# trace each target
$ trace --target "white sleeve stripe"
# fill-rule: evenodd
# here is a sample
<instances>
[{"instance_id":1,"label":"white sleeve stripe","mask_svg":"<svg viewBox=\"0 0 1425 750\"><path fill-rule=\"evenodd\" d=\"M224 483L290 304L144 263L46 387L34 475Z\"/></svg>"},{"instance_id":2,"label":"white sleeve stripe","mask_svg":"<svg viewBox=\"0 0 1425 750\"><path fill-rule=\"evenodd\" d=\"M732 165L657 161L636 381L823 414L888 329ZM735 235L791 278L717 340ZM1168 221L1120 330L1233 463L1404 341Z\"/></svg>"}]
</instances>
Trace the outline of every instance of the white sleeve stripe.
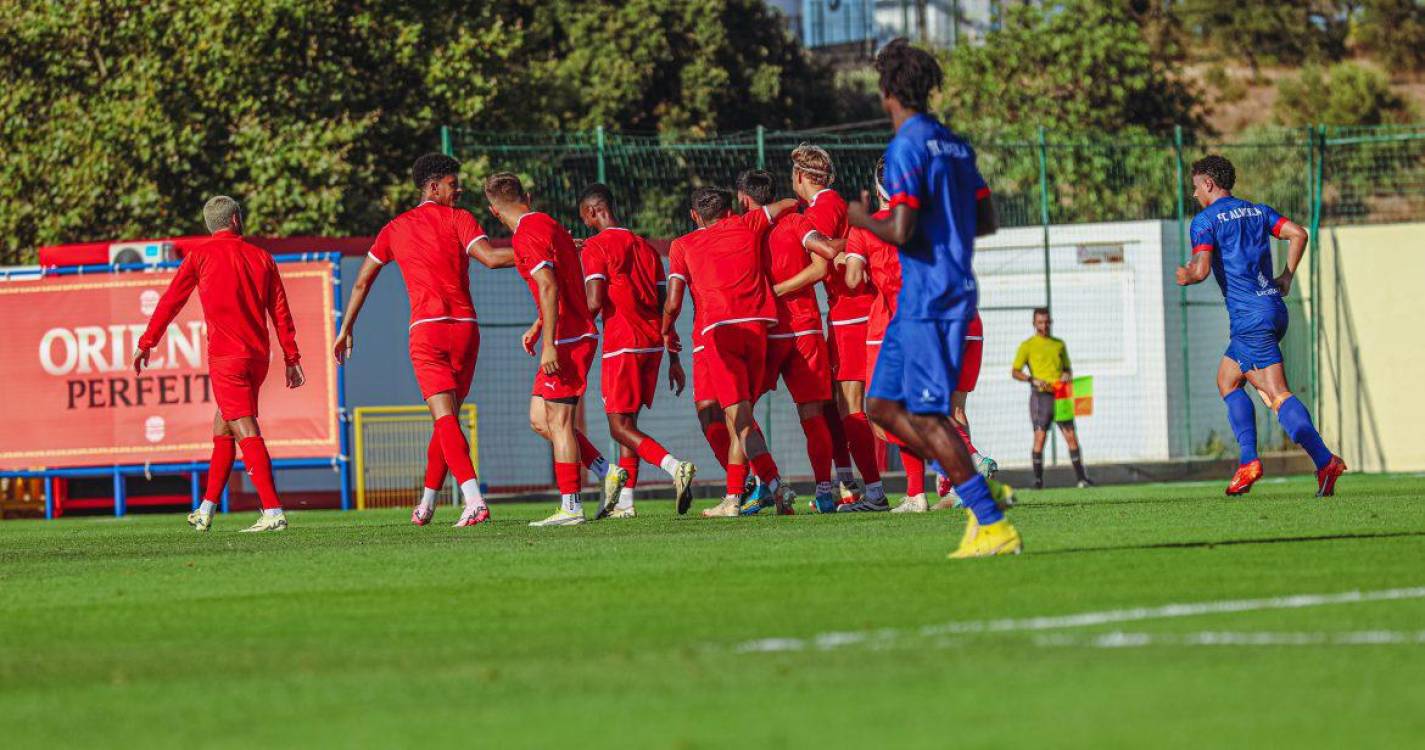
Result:
<instances>
[{"instance_id":1,"label":"white sleeve stripe","mask_svg":"<svg viewBox=\"0 0 1425 750\"><path fill-rule=\"evenodd\" d=\"M590 274L583 277L586 282L593 280L607 280L607 276L603 274Z\"/></svg>"},{"instance_id":2,"label":"white sleeve stripe","mask_svg":"<svg viewBox=\"0 0 1425 750\"><path fill-rule=\"evenodd\" d=\"M775 220L770 210L770 206L762 205L762 210L769 222Z\"/></svg>"},{"instance_id":3,"label":"white sleeve stripe","mask_svg":"<svg viewBox=\"0 0 1425 750\"><path fill-rule=\"evenodd\" d=\"M367 257L379 265L385 265L387 262L382 260L376 256L372 252L368 252Z\"/></svg>"},{"instance_id":4,"label":"white sleeve stripe","mask_svg":"<svg viewBox=\"0 0 1425 750\"><path fill-rule=\"evenodd\" d=\"M868 263L867 257L863 255L855 253L848 253L847 256L848 260L853 259L859 260L864 263Z\"/></svg>"},{"instance_id":5,"label":"white sleeve stripe","mask_svg":"<svg viewBox=\"0 0 1425 750\"><path fill-rule=\"evenodd\" d=\"M683 280L686 284L687 280L687 277L681 274L675 273L670 273L668 276L669 279L678 279Z\"/></svg>"},{"instance_id":6,"label":"white sleeve stripe","mask_svg":"<svg viewBox=\"0 0 1425 750\"><path fill-rule=\"evenodd\" d=\"M554 264L552 261L546 260L542 261L530 270L530 275L546 267L553 268Z\"/></svg>"},{"instance_id":7,"label":"white sleeve stripe","mask_svg":"<svg viewBox=\"0 0 1425 750\"><path fill-rule=\"evenodd\" d=\"M800 243L804 248L808 240L812 235L817 234L817 230L813 229L805 233L801 239Z\"/></svg>"},{"instance_id":8,"label":"white sleeve stripe","mask_svg":"<svg viewBox=\"0 0 1425 750\"><path fill-rule=\"evenodd\" d=\"M471 247L482 240L487 240L489 236L485 234L481 234L470 241L466 246L466 252L468 253Z\"/></svg>"}]
</instances>

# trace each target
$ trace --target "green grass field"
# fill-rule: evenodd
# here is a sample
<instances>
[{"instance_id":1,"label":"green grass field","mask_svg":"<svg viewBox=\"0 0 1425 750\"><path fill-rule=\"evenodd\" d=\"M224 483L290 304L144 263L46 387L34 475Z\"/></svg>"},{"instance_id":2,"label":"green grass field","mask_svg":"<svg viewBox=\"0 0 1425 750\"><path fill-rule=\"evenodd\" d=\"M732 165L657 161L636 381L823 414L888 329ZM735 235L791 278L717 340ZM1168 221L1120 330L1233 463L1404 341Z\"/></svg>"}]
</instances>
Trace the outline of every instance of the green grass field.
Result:
<instances>
[{"instance_id":1,"label":"green grass field","mask_svg":"<svg viewBox=\"0 0 1425 750\"><path fill-rule=\"evenodd\" d=\"M294 513L285 534L239 535L249 516L221 517L209 535L194 534L177 515L0 523L0 745L18 747L366 746L611 747L1125 747L1129 746L1420 747L1425 728L1425 478L1346 476L1335 499L1315 500L1308 478L1262 483L1248 499L1228 501L1214 483L1023 493L1013 516L1028 544L1022 557L959 562L944 559L963 527L960 514L724 519L677 518L667 502L639 504L640 518L561 529L528 529L551 505L496 506L494 524L456 531L453 508L443 508L434 527L411 528L407 511ZM1281 596L1364 593L1362 597L1286 600ZM1164 610L1163 604L1250 602Z\"/></svg>"}]
</instances>

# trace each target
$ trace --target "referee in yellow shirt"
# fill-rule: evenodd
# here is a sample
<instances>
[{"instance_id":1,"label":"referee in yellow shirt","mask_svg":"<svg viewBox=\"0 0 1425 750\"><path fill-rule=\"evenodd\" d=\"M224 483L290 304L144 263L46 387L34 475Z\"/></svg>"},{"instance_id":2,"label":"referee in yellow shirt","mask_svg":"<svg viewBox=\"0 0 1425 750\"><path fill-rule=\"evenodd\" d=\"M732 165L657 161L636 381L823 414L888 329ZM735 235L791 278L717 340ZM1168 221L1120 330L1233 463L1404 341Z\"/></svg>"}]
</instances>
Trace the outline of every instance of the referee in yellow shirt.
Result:
<instances>
[{"instance_id":1,"label":"referee in yellow shirt","mask_svg":"<svg viewBox=\"0 0 1425 750\"><path fill-rule=\"evenodd\" d=\"M1055 405L1054 389L1056 383L1072 381L1072 369L1065 342L1051 335L1052 320L1048 308L1036 308L1033 313L1034 335L1021 343L1014 358L1012 377L1031 385L1029 411L1034 432L1032 459L1035 476L1034 489L1043 489L1043 450L1049 426L1054 421ZM1083 466L1074 423L1072 418L1057 423L1067 445L1080 488L1091 486L1093 482L1087 477Z\"/></svg>"}]
</instances>

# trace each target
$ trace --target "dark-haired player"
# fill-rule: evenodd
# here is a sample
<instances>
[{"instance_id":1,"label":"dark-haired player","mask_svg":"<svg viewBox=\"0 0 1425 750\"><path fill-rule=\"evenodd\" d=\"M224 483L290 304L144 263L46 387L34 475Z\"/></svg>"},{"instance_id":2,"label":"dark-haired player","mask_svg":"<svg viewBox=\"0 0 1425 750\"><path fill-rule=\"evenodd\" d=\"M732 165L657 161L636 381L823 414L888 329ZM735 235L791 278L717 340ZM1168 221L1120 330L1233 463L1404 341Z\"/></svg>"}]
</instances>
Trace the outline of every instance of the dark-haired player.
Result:
<instances>
[{"instance_id":1,"label":"dark-haired player","mask_svg":"<svg viewBox=\"0 0 1425 750\"><path fill-rule=\"evenodd\" d=\"M868 401L872 419L919 455L940 461L972 517L953 559L1017 553L1023 548L1020 536L993 499L987 480L977 473L962 439L951 423L953 397L961 367L967 330L977 311L977 289L972 263L975 236L993 232L996 226L988 188L978 170L971 146L926 112L929 97L944 77L933 55L898 38L885 46L875 59L882 104L897 133L885 152L885 184L891 214L879 219L872 215L866 195L849 207L849 222L898 247L902 282L896 314L887 328Z\"/></svg>"},{"instance_id":2,"label":"dark-haired player","mask_svg":"<svg viewBox=\"0 0 1425 750\"><path fill-rule=\"evenodd\" d=\"M693 193L691 215L699 229L680 238L680 258L671 264L670 281L681 276L692 291L695 309L695 331L705 348L705 369L712 393L724 412L730 435L727 470L727 494L716 507L703 512L706 517L734 517L739 515L740 500L750 464L771 493L780 514L792 514L796 494L780 480L779 471L752 416L752 405L762 389L768 327L777 322L775 303L756 235L744 220L733 214L733 196L728 190L701 187ZM682 296L670 287L669 303L664 318L664 335L670 335L679 309L673 295Z\"/></svg>"},{"instance_id":3,"label":"dark-haired player","mask_svg":"<svg viewBox=\"0 0 1425 750\"><path fill-rule=\"evenodd\" d=\"M886 505L879 472L876 441L864 409L865 386L867 379L866 359L867 321L875 293L873 283L857 289L848 288L843 273L831 273L823 280L828 302L829 351L835 406L826 410L825 417L833 438L834 456L838 479L848 492L847 502L859 502L863 493L855 481L850 465L853 461L864 482L864 494L873 504ZM823 148L805 142L791 152L793 190L807 205L804 214L816 229L831 239L844 240L848 235L847 204L831 186L836 178L831 155ZM836 503L819 494L814 504L822 512L834 512Z\"/></svg>"},{"instance_id":4,"label":"dark-haired player","mask_svg":"<svg viewBox=\"0 0 1425 750\"><path fill-rule=\"evenodd\" d=\"M262 511L257 521L244 532L283 531L288 524L275 489L271 460L257 422L259 391L268 370L270 354L268 318L273 322L284 357L286 387L295 389L304 383L295 329L280 275L270 254L242 239L243 220L240 204L228 196L214 196L204 206L204 221L212 236L188 251L138 342L132 366L138 375L148 363L151 351L197 288L207 331L210 380L217 409L208 479L200 507L188 516L188 522L199 532L210 529L215 507L225 488L239 446L249 475L258 493Z\"/></svg>"},{"instance_id":5,"label":"dark-haired player","mask_svg":"<svg viewBox=\"0 0 1425 750\"><path fill-rule=\"evenodd\" d=\"M469 286L469 259L473 257L491 269L513 266L513 254L507 249L495 250L473 214L455 206L462 192L459 177L460 163L446 155L431 153L418 158L413 167L411 178L423 197L418 205L394 218L380 232L358 273L335 344L336 361L344 362L354 348L353 330L370 288L383 267L394 260L400 267L410 301L409 352L415 377L435 423L428 449L423 495L412 513L411 522L422 527L432 520L436 496L449 470L459 484L465 507L455 526L473 526L490 518L470 456L470 446L458 418L460 407L469 392L478 356L480 335Z\"/></svg>"},{"instance_id":6,"label":"dark-haired player","mask_svg":"<svg viewBox=\"0 0 1425 750\"><path fill-rule=\"evenodd\" d=\"M1192 164L1193 195L1203 209L1191 223L1192 260L1175 271L1178 285L1198 284L1212 274L1223 292L1230 323L1230 340L1217 374L1218 389L1226 404L1230 423L1240 448L1240 464L1225 492L1229 495L1246 494L1263 473L1256 451L1255 411L1250 397L1242 390L1243 382L1251 384L1275 413L1284 431L1309 454L1317 469L1318 497L1332 496L1337 479L1348 467L1325 446L1304 404L1289 390L1279 343L1288 328L1288 312L1282 298L1289 293L1295 272L1303 257L1308 239L1307 231L1265 204L1257 204L1234 196L1235 170L1229 159L1213 154ZM1271 250L1271 237L1289 241L1284 271L1274 274Z\"/></svg>"},{"instance_id":7,"label":"dark-haired player","mask_svg":"<svg viewBox=\"0 0 1425 750\"><path fill-rule=\"evenodd\" d=\"M687 505L697 467L670 454L661 444L640 430L637 423L639 411L653 404L664 347L660 326L666 286L661 257L645 239L618 225L611 190L597 182L581 191L578 208L582 221L597 233L582 243L581 256L589 312L602 315L604 319L601 388L611 434L620 445L619 465L628 473L627 483L616 497L616 506L607 497L597 517L634 517L633 492L637 481L640 459L664 470L672 477L678 504Z\"/></svg>"},{"instance_id":8,"label":"dark-haired player","mask_svg":"<svg viewBox=\"0 0 1425 750\"><path fill-rule=\"evenodd\" d=\"M484 190L491 212L513 233L512 244L516 267L526 282L540 314L521 339L526 352L534 357L536 340L540 341L539 366L531 392L530 427L552 444L556 484L561 497L561 507L546 519L529 524L540 527L577 525L585 522L581 499L582 463L602 479L605 506L615 503L629 476L623 468L609 463L575 425L575 410L586 389L588 372L596 352L598 335L585 293L582 268L572 236L549 215L530 210L531 199L514 173L500 172L486 178Z\"/></svg>"}]
</instances>

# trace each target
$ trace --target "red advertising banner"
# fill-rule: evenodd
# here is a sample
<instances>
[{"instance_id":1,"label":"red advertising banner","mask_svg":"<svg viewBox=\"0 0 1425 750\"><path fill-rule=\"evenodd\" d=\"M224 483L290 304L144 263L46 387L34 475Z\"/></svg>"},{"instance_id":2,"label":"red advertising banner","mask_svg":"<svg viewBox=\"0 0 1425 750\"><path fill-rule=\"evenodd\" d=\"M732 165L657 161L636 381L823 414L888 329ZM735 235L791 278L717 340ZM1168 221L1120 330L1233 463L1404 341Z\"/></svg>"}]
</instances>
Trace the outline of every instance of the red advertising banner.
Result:
<instances>
[{"instance_id":1,"label":"red advertising banner","mask_svg":"<svg viewBox=\"0 0 1425 750\"><path fill-rule=\"evenodd\" d=\"M72 276L0 283L0 316L5 328L0 347L0 470L7 470L204 460L210 456L215 407L208 378L206 334L198 294L194 294L152 353L149 366L140 377L134 374L129 361L149 317L174 274L171 270ZM295 322L307 383L298 389L286 389L280 348L273 336L273 357L260 396L259 423L274 458L337 456L339 445L336 369L330 356L334 340L332 266L327 261L278 264Z\"/></svg>"}]
</instances>

